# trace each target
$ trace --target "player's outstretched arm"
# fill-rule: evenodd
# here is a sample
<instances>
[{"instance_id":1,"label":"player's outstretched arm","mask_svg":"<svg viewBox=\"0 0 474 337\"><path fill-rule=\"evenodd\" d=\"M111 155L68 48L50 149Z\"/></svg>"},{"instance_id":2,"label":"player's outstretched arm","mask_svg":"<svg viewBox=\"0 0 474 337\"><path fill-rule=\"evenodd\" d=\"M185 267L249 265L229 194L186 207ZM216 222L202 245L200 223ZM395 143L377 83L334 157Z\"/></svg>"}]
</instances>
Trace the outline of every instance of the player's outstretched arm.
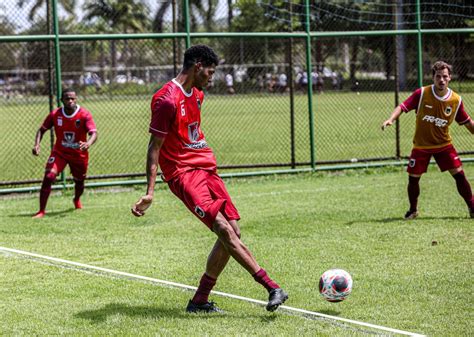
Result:
<instances>
[{"instance_id":1,"label":"player's outstretched arm","mask_svg":"<svg viewBox=\"0 0 474 337\"><path fill-rule=\"evenodd\" d=\"M35 136L35 142L34 146L32 150L33 155L38 156L40 153L40 145L44 132L47 131L42 128L39 128Z\"/></svg>"},{"instance_id":2,"label":"player's outstretched arm","mask_svg":"<svg viewBox=\"0 0 474 337\"><path fill-rule=\"evenodd\" d=\"M159 154L164 139L151 135L148 147L147 156L146 170L147 174L147 190L146 195L142 196L133 206L131 210L133 215L138 216L143 216L146 210L151 206L153 199L155 184L157 175Z\"/></svg>"},{"instance_id":3,"label":"player's outstretched arm","mask_svg":"<svg viewBox=\"0 0 474 337\"><path fill-rule=\"evenodd\" d=\"M397 106L392 113L390 117L390 118L383 122L382 126L381 124L381 129L384 130L385 130L386 127L390 126L398 119L402 112L402 110L400 106Z\"/></svg>"}]
</instances>

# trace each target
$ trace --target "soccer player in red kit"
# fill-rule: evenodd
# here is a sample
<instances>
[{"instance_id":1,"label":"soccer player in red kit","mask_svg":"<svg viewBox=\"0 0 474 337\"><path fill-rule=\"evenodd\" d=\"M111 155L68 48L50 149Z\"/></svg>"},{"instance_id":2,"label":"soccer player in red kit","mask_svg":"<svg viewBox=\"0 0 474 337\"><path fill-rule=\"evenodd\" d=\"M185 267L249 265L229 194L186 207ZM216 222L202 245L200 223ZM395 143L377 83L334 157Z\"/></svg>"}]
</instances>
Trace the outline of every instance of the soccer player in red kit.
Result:
<instances>
[{"instance_id":1,"label":"soccer player in red kit","mask_svg":"<svg viewBox=\"0 0 474 337\"><path fill-rule=\"evenodd\" d=\"M94 121L90 112L76 104L77 98L75 91L70 89L63 91L61 101L62 99L63 106L52 111L46 118L36 134L34 147L32 151L35 156L38 156L40 152L40 142L45 132L53 127L55 132L56 141L47 162L44 176L40 192L40 207L34 218L44 218L46 206L52 187L57 175L63 171L66 165L69 165L75 184L75 194L73 202L76 209L82 208L80 198L84 190L84 181L86 177L89 156L88 151L89 147L97 140L97 131Z\"/></svg>"},{"instance_id":2,"label":"soccer player in red kit","mask_svg":"<svg viewBox=\"0 0 474 337\"><path fill-rule=\"evenodd\" d=\"M411 96L393 111L389 119L383 122L382 130L391 125L401 115L402 111L407 112L416 108L416 128L413 142L414 144L409 160L407 171L409 175L408 192L410 207L404 219L415 219L418 215L417 203L420 192L419 181L422 174L426 172L430 159L434 157L441 171L449 171L455 180L458 191L468 206L470 217L474 219L474 201L470 184L466 178L463 170L461 161L453 145L449 131L449 127L455 120L459 125L463 125L474 135L474 122L465 110L461 97L448 87L451 77L452 66L442 61L437 61L432 68L433 80L434 84L417 89Z\"/></svg>"},{"instance_id":3,"label":"soccer player in red kit","mask_svg":"<svg viewBox=\"0 0 474 337\"><path fill-rule=\"evenodd\" d=\"M265 287L269 294L269 299L266 310L275 311L289 297L284 290L267 275L266 271L259 265L249 250L240 239L240 231L238 223L240 216L229 195L223 182L216 172L216 160L212 150L208 145L201 129L201 108L204 98L202 89L210 83L218 62L218 57L212 49L205 45L196 45L186 50L182 69L176 78L165 84L153 97L151 104L152 115L149 130L151 134L147 156L147 193L133 205L132 212L135 216L143 216L152 203L158 166L160 166L164 180L168 183L170 189L186 206L192 213L217 235L217 239L208 257L205 272L202 276L197 291L186 307L186 312L218 312L222 311L213 303L208 301L209 295L218 277L225 267L231 256L254 277L256 281Z\"/></svg>"}]
</instances>

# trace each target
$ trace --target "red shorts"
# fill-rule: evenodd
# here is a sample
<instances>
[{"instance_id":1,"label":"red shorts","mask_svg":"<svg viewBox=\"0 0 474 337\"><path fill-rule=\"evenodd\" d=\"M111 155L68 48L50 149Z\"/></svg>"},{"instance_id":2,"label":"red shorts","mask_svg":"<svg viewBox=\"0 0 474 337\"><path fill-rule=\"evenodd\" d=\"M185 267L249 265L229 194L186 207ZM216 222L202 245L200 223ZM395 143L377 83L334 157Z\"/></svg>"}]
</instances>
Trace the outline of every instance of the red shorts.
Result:
<instances>
[{"instance_id":1,"label":"red shorts","mask_svg":"<svg viewBox=\"0 0 474 337\"><path fill-rule=\"evenodd\" d=\"M461 167L462 163L455 149L452 145L449 145L444 147L436 149L413 149L410 156L408 165L407 172L413 174L420 175L426 172L431 158L433 156L441 171L445 172L444 171L456 168Z\"/></svg>"},{"instance_id":2,"label":"red shorts","mask_svg":"<svg viewBox=\"0 0 474 337\"><path fill-rule=\"evenodd\" d=\"M185 172L168 182L171 191L180 199L181 199L188 209L205 224L211 229L218 212L221 212L227 220L239 220L240 216L229 195L222 180L215 172L197 169Z\"/></svg>"},{"instance_id":3,"label":"red shorts","mask_svg":"<svg viewBox=\"0 0 474 337\"><path fill-rule=\"evenodd\" d=\"M85 180L88 166L88 157L83 157L71 158L63 156L59 153L53 150L48 159L45 170L49 172L54 169L58 174L62 172L67 164L69 165L71 172L72 176L77 180Z\"/></svg>"}]
</instances>

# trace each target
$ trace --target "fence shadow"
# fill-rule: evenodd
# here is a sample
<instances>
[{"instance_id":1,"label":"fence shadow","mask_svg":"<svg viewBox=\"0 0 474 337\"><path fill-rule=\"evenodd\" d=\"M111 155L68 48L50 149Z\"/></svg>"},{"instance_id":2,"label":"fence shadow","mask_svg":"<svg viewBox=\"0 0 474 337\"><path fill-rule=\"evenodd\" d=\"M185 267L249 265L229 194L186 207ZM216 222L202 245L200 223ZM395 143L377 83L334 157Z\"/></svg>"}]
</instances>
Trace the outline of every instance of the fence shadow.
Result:
<instances>
[{"instance_id":1,"label":"fence shadow","mask_svg":"<svg viewBox=\"0 0 474 337\"><path fill-rule=\"evenodd\" d=\"M362 223L386 223L399 222L403 222L407 221L416 223L417 222L421 220L459 220L464 218L461 216L443 216L439 217L429 216L421 216L416 219L410 220L406 220L402 217L394 217L378 219L366 220L354 221L350 221L345 223L346 225L350 225Z\"/></svg>"}]
</instances>

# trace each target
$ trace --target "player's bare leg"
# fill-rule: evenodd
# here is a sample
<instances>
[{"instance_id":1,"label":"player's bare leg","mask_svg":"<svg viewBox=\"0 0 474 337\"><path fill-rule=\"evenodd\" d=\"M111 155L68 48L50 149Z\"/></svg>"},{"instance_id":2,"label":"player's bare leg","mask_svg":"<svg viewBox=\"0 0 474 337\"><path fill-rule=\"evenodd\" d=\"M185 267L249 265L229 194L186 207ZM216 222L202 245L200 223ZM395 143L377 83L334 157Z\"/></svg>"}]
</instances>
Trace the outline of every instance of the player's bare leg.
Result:
<instances>
[{"instance_id":1,"label":"player's bare leg","mask_svg":"<svg viewBox=\"0 0 474 337\"><path fill-rule=\"evenodd\" d=\"M44 217L46 213L45 209L52 189L52 185L56 179L57 173L56 171L53 170L45 172L40 192L39 203L39 211L32 217L35 218L40 218Z\"/></svg>"},{"instance_id":2,"label":"player's bare leg","mask_svg":"<svg viewBox=\"0 0 474 337\"><path fill-rule=\"evenodd\" d=\"M212 228L227 251L234 259L252 275L256 273L261 269L257 262L251 253L241 240L231 224L230 224L220 212L218 212L217 216Z\"/></svg>"},{"instance_id":3,"label":"player's bare leg","mask_svg":"<svg viewBox=\"0 0 474 337\"><path fill-rule=\"evenodd\" d=\"M222 312L213 302L208 301L210 292L215 285L218 277L224 269L230 259L230 255L220 239L217 239L208 257L206 267L206 272L202 275L199 286L192 300L188 303L187 312ZM236 221L232 219L229 223L240 238L240 230Z\"/></svg>"},{"instance_id":4,"label":"player's bare leg","mask_svg":"<svg viewBox=\"0 0 474 337\"><path fill-rule=\"evenodd\" d=\"M212 278L217 279L227 264L230 258L230 255L222 243L219 239L217 239L208 257L206 268L206 274Z\"/></svg>"},{"instance_id":5,"label":"player's bare leg","mask_svg":"<svg viewBox=\"0 0 474 337\"><path fill-rule=\"evenodd\" d=\"M215 285L219 276L227 264L230 258L230 255L218 238L208 257L205 273L202 276L197 290L193 298L189 302L186 310L189 312L205 312L209 313L214 312L222 312L213 302L209 302L209 295L212 289Z\"/></svg>"},{"instance_id":6,"label":"player's bare leg","mask_svg":"<svg viewBox=\"0 0 474 337\"><path fill-rule=\"evenodd\" d=\"M269 293L269 301L266 308L270 311L277 310L278 306L284 303L289 296L282 290L278 284L271 279L263 268L261 268L249 250L240 239L240 233L234 229L234 225L238 229L237 222L230 224L220 212L219 212L213 225L213 230L216 234L229 254L243 267L253 276L255 280L266 288Z\"/></svg>"}]
</instances>

